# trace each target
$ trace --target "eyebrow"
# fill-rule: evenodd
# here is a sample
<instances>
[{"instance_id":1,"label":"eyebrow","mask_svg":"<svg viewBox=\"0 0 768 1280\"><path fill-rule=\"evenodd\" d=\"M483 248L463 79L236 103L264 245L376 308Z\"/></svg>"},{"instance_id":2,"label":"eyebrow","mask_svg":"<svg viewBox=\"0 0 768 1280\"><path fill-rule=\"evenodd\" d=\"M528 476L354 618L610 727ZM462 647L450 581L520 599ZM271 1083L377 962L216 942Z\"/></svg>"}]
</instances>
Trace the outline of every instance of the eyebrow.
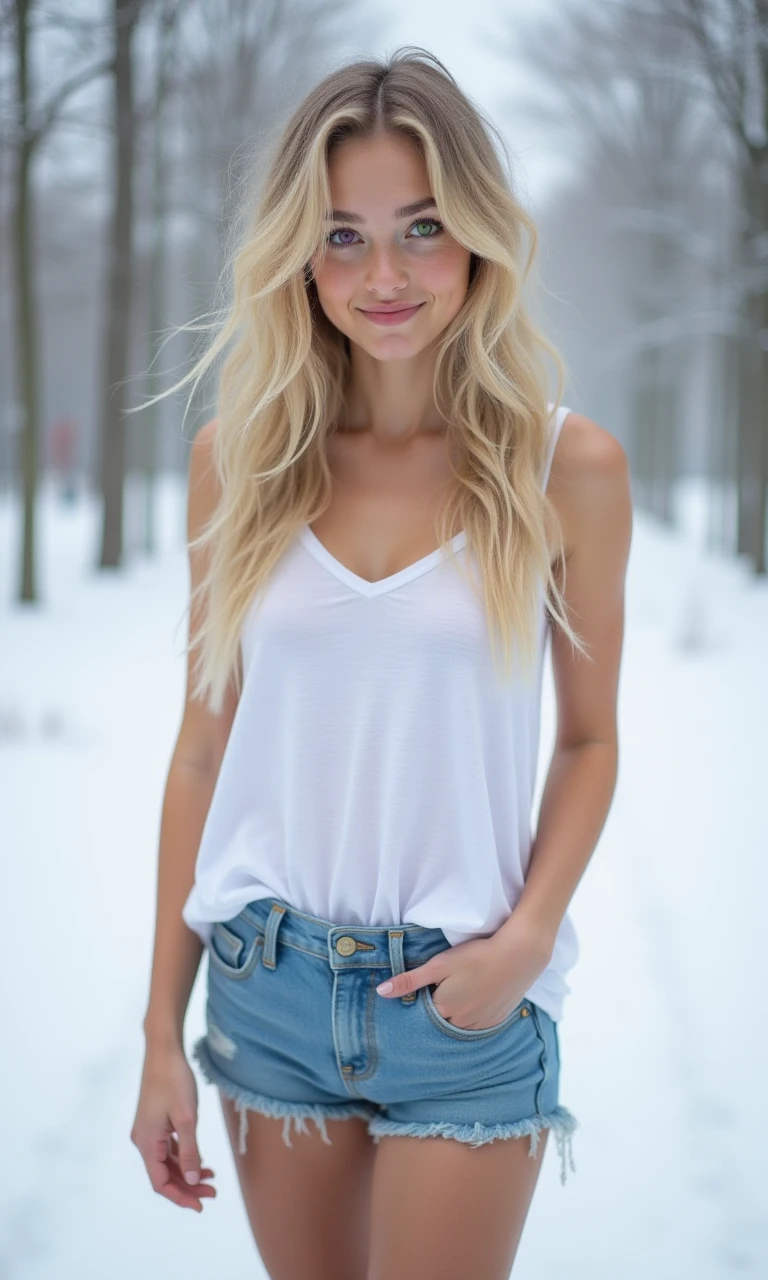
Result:
<instances>
[{"instance_id":1,"label":"eyebrow","mask_svg":"<svg viewBox=\"0 0 768 1280\"><path fill-rule=\"evenodd\" d=\"M433 207L437 207L436 202L432 196L394 210L394 217L400 219ZM341 209L333 209L327 218L331 220L344 220L364 224L365 220L360 214Z\"/></svg>"}]
</instances>

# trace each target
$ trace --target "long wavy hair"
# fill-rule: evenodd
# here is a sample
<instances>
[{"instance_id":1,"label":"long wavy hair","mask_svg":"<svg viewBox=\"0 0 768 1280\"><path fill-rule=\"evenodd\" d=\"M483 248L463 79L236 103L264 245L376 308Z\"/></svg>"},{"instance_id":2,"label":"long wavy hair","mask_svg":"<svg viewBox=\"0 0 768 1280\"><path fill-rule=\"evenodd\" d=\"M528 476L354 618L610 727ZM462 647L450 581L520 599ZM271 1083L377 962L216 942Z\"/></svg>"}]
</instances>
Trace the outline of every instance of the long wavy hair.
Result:
<instances>
[{"instance_id":1,"label":"long wavy hair","mask_svg":"<svg viewBox=\"0 0 768 1280\"><path fill-rule=\"evenodd\" d=\"M309 260L326 252L325 222L331 203L328 156L339 141L390 131L407 136L421 148L441 221L456 240L471 251L469 286L461 309L440 336L433 390L436 405L457 438L459 463L450 463L457 485L436 519L435 539L453 561L452 531L462 529L478 564L495 668L501 680L511 677L517 648L523 679L533 674L543 583L548 625L559 624L582 654L586 649L570 625L557 577L560 566L565 586L565 551L558 520L541 484L551 430L544 353L552 356L559 376L554 411L561 405L565 366L554 346L535 325L523 304L523 289L537 255L538 237L533 221L515 195L492 141L507 155L502 138L436 57L420 47L404 46L385 60L370 58L344 63L311 89L270 149L255 201L253 183L226 255L218 288L228 288L231 300L208 326L211 337L187 374L149 404L192 382L187 408L200 381L220 358L213 454L221 490L216 510L190 548L207 548L204 573L191 595L189 610L202 595L201 621L186 649L193 658L193 696L220 713L230 678L240 692L239 640L245 615L303 524L313 522L331 502L331 479L324 443L342 411L350 358L347 338L328 321L319 304ZM560 546L553 566L550 562L550 539Z\"/></svg>"}]
</instances>

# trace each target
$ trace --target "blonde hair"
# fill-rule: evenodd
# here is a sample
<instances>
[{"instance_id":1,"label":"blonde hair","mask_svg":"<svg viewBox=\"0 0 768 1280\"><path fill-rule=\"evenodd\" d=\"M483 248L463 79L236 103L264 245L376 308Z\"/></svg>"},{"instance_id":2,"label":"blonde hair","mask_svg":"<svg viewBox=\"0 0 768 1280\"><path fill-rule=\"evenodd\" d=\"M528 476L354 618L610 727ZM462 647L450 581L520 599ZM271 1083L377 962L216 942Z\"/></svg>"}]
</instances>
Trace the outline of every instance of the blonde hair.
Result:
<instances>
[{"instance_id":1,"label":"blonde hair","mask_svg":"<svg viewBox=\"0 0 768 1280\"><path fill-rule=\"evenodd\" d=\"M538 249L536 225L515 196L492 144L493 128L438 59L424 49L406 45L385 60L363 59L342 65L318 83L297 108L272 148L258 202L242 209L237 242L229 249L221 276L232 281L232 302L212 325L213 336L187 375L150 403L193 381L187 408L198 384L221 355L213 455L221 487L218 506L192 547L210 545L206 571L191 597L205 596L203 620L188 648L195 656L193 695L219 713L230 677L239 691L238 646L245 614L304 523L311 523L330 503L331 481L324 440L341 413L349 361L346 340L321 311L309 262L326 251L324 222L332 205L327 161L332 147L343 139L397 131L420 146L441 220L451 235L471 252L470 283L462 307L440 336L434 383L435 403L457 438L462 462L452 469L458 486L436 519L438 544L453 559L452 530L462 528L479 565L496 670L500 639L506 679L511 675L513 643L517 639L524 677L530 677L535 659L541 583L545 584L549 623L557 622L582 654L585 646L572 630L550 560L549 536L559 539L558 561L565 575L564 545L556 514L540 485L550 440L550 414L543 352L551 354L558 370L557 411L564 383L563 360L525 312L521 295Z\"/></svg>"}]
</instances>

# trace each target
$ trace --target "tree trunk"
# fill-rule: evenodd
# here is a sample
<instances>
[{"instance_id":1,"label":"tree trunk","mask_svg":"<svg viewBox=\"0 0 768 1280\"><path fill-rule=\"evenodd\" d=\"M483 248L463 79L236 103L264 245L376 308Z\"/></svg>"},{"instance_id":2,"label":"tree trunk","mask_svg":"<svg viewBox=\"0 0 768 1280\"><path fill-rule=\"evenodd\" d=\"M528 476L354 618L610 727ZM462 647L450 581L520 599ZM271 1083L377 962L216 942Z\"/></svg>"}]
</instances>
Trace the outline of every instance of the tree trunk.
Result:
<instances>
[{"instance_id":1,"label":"tree trunk","mask_svg":"<svg viewBox=\"0 0 768 1280\"><path fill-rule=\"evenodd\" d=\"M169 0L165 0L160 22L153 136L153 191L151 263L149 289L149 326L150 342L154 343L162 321L162 311L165 294L164 278L166 255L167 189L166 160L164 145L165 111L168 77L167 72L174 26L179 11ZM143 457L145 488L143 549L149 556L156 550L155 515L157 459L160 418L159 405L153 404L144 410ZM149 395L152 395L152 381L150 377Z\"/></svg>"},{"instance_id":2,"label":"tree trunk","mask_svg":"<svg viewBox=\"0 0 768 1280\"><path fill-rule=\"evenodd\" d=\"M114 198L111 228L104 330L105 337L103 405L100 434L100 479L103 504L102 542L99 567L116 567L121 564L123 553L123 517L126 447L124 409L126 401L125 379L128 361L132 275L132 192L134 137L133 80L131 44L138 11L138 0L114 0L115 50L114 86L115 90Z\"/></svg>"},{"instance_id":3,"label":"tree trunk","mask_svg":"<svg viewBox=\"0 0 768 1280\"><path fill-rule=\"evenodd\" d=\"M26 0L16 0L17 46L17 125L19 133L14 217L15 321L17 348L17 394L22 413L21 434L21 457L23 508L19 600L37 602L36 563L36 529L35 512L39 465L39 447L40 429L37 391L38 339L31 246L33 231L33 200L31 182L31 166L34 142L29 132L29 85L28 30L29 6Z\"/></svg>"},{"instance_id":4,"label":"tree trunk","mask_svg":"<svg viewBox=\"0 0 768 1280\"><path fill-rule=\"evenodd\" d=\"M755 573L766 576L766 535L768 531L767 508L768 486L768 291L764 281L766 253L764 247L765 239L768 234L768 180L766 176L766 160L764 155L755 167L759 178L757 185L756 198L759 220L759 242L762 250L758 256L763 278L761 290L757 299L758 337L754 426L756 474L758 478L757 507L755 515Z\"/></svg>"},{"instance_id":5,"label":"tree trunk","mask_svg":"<svg viewBox=\"0 0 768 1280\"><path fill-rule=\"evenodd\" d=\"M742 244L742 260L747 281L747 290L744 308L746 324L741 346L738 429L738 528L737 551L753 560L756 572L765 573L765 540L766 524L765 505L766 465L765 431L766 409L766 360L768 356L762 345L767 332L766 293L756 276L762 270L760 247L766 232L764 183L761 179L759 166L750 155L745 158L742 181L745 222Z\"/></svg>"}]
</instances>

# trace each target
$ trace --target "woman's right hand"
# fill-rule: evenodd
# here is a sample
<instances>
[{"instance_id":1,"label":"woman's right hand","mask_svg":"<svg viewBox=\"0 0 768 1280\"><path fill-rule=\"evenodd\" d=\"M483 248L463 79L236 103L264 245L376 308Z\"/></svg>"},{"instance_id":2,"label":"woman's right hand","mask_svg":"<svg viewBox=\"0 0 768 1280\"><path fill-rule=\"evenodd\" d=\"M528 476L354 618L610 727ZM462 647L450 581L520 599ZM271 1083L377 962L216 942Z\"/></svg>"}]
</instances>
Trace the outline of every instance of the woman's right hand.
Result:
<instances>
[{"instance_id":1,"label":"woman's right hand","mask_svg":"<svg viewBox=\"0 0 768 1280\"><path fill-rule=\"evenodd\" d=\"M203 1180L214 1176L213 1170L203 1167L196 1140L197 1107L198 1101L196 1080L183 1051L178 1048L159 1048L147 1046L137 1109L130 1137L142 1156L153 1189L181 1207L187 1207L202 1213L202 1198L216 1197L216 1189ZM187 1172L198 1175L191 1185L184 1179Z\"/></svg>"}]
</instances>

